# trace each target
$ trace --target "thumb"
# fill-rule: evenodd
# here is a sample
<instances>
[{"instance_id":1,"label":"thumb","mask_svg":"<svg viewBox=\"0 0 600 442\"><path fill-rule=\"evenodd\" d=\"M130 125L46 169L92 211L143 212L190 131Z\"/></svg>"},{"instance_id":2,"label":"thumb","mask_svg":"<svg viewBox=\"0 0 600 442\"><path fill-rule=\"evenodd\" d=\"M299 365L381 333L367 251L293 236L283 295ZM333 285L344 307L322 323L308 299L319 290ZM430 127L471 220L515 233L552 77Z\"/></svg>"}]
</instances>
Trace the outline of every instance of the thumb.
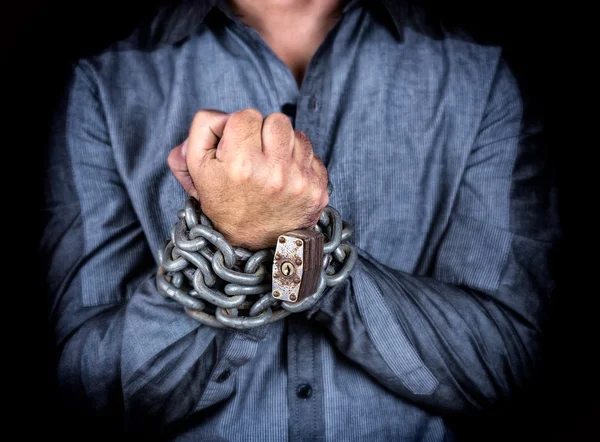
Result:
<instances>
[{"instance_id":1,"label":"thumb","mask_svg":"<svg viewBox=\"0 0 600 442\"><path fill-rule=\"evenodd\" d=\"M220 111L209 109L205 109L197 112L193 120L189 131L187 151L187 161L196 166L205 160L218 158L217 148L220 140L223 136L223 132L230 115Z\"/></svg>"},{"instance_id":2,"label":"thumb","mask_svg":"<svg viewBox=\"0 0 600 442\"><path fill-rule=\"evenodd\" d=\"M183 143L171 150L168 156L167 160L170 170L178 181L189 195L197 199L199 197L188 169L186 159L187 155L188 139L186 139Z\"/></svg>"}]
</instances>

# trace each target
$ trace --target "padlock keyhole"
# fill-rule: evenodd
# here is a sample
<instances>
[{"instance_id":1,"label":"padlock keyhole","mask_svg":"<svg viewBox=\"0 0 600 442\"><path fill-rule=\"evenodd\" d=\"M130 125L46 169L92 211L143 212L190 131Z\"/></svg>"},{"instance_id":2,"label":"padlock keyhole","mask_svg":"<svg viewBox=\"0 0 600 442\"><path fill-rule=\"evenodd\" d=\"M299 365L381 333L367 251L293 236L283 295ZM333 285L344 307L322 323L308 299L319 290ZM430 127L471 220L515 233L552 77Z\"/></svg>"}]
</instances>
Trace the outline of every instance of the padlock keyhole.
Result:
<instances>
[{"instance_id":1,"label":"padlock keyhole","mask_svg":"<svg viewBox=\"0 0 600 442\"><path fill-rule=\"evenodd\" d=\"M294 269L293 265L289 262L285 262L282 264L281 271L284 276L289 276L293 274L294 273Z\"/></svg>"}]
</instances>

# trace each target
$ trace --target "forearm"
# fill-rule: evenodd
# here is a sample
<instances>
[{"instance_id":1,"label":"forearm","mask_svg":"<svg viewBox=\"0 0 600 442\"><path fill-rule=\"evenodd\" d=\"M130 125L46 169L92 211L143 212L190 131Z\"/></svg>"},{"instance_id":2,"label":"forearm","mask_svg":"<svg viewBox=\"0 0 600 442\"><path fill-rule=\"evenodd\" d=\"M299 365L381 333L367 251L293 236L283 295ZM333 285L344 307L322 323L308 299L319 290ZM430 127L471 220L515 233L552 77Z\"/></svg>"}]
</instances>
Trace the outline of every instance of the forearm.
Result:
<instances>
[{"instance_id":1,"label":"forearm","mask_svg":"<svg viewBox=\"0 0 600 442\"><path fill-rule=\"evenodd\" d=\"M407 399L444 413L486 408L514 395L529 383L543 355L541 351L555 281L554 264L560 232L556 208L556 182L550 154L545 146L541 122L504 61L499 59L478 130L461 173L460 182L447 219L440 218L442 235L427 237L427 250L415 250L420 255L427 253L427 264L419 268L406 268L387 259L385 267L375 257L362 253L349 283L326 294L310 315L326 325L339 348L388 388Z\"/></svg>"},{"instance_id":2,"label":"forearm","mask_svg":"<svg viewBox=\"0 0 600 442\"><path fill-rule=\"evenodd\" d=\"M519 284L520 292L514 292L514 282L507 281L494 292L486 292L444 283L431 278L412 275L384 266L362 254L349 282L325 295L309 315L326 326L338 348L347 356L356 362L384 385L404 398L439 411L452 413L486 408L499 401L509 397L530 380L541 345L546 293L532 292L533 287L540 289L547 274L540 269L535 281ZM518 264L513 261L504 270L505 275L517 270Z\"/></svg>"},{"instance_id":3,"label":"forearm","mask_svg":"<svg viewBox=\"0 0 600 442\"><path fill-rule=\"evenodd\" d=\"M57 372L59 386L64 402L98 418L103 416L110 420L125 420L118 423L130 431L159 430L194 411L208 407L226 399L233 393L233 381L236 369L254 357L258 344L264 336L265 328L244 332L221 330L203 326L185 314L180 305L157 294L153 278L148 278L125 305L109 308L86 320L62 345ZM226 370L233 376L225 383L220 376Z\"/></svg>"},{"instance_id":4,"label":"forearm","mask_svg":"<svg viewBox=\"0 0 600 442\"><path fill-rule=\"evenodd\" d=\"M49 320L56 348L58 389L64 405L77 416L84 414L92 417L94 425L102 415L130 429L162 427L194 410L210 406L226 399L232 392L233 380L214 385L225 364L233 374L236 367L250 360L261 336L226 332L206 327L187 316L180 305L159 295L155 280L157 265L148 232L142 227L144 220L134 208L117 167L101 101L92 75L85 66L76 68L64 102L57 112L56 130L49 145L44 200L44 227L40 244L41 257L46 265L46 284L50 303Z\"/></svg>"}]
</instances>

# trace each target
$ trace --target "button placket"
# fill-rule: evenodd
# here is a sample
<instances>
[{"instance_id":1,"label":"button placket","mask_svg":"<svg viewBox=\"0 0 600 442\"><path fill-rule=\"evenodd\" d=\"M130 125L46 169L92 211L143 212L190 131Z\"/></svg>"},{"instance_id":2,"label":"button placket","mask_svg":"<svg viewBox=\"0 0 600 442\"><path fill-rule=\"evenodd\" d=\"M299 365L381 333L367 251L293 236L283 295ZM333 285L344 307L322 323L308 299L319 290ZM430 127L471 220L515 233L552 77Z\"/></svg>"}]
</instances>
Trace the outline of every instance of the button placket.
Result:
<instances>
[{"instance_id":1,"label":"button placket","mask_svg":"<svg viewBox=\"0 0 600 442\"><path fill-rule=\"evenodd\" d=\"M322 440L324 434L323 386L322 381L322 365L319 341L307 320L301 317L290 317L286 318L288 322L288 404L290 415L295 416L302 416L302 419L290 419L289 426L289 442L310 440L315 441Z\"/></svg>"},{"instance_id":2,"label":"button placket","mask_svg":"<svg viewBox=\"0 0 600 442\"><path fill-rule=\"evenodd\" d=\"M300 399L309 399L312 395L312 387L308 384L299 384L296 390L296 396Z\"/></svg>"}]
</instances>

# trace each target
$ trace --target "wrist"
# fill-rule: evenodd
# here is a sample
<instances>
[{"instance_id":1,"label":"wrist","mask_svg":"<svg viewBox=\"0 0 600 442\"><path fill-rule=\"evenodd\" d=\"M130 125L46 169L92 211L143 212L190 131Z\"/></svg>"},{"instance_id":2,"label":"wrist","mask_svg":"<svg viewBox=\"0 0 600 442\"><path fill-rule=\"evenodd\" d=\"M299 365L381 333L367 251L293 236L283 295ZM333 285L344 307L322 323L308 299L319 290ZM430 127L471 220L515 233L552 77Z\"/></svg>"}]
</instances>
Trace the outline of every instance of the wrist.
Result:
<instances>
[{"instance_id":1,"label":"wrist","mask_svg":"<svg viewBox=\"0 0 600 442\"><path fill-rule=\"evenodd\" d=\"M265 223L255 222L231 223L231 221L225 225L213 221L215 229L219 231L232 246L237 247L241 247L253 252L264 249L274 249L277 245L277 241L280 235L295 230L312 229L316 223L309 225L287 225L269 226Z\"/></svg>"},{"instance_id":2,"label":"wrist","mask_svg":"<svg viewBox=\"0 0 600 442\"><path fill-rule=\"evenodd\" d=\"M282 242L286 247L262 249L255 252L231 244L208 216L202 212L195 199L188 198L184 209L178 213L179 221L173 228L171 237L158 252L159 266L156 277L159 293L180 303L192 318L208 326L241 329L253 328L282 319L291 314L305 311L315 305L324 294L327 288L339 285L347 279L357 259L356 249L346 240L352 233L352 228L342 221L340 214L332 207L325 208L318 224L309 230L287 231L281 235L287 237ZM239 241L257 247L259 242L251 241ZM245 226L245 233L253 226ZM318 245L315 240L323 242Z\"/></svg>"},{"instance_id":3,"label":"wrist","mask_svg":"<svg viewBox=\"0 0 600 442\"><path fill-rule=\"evenodd\" d=\"M248 223L239 226L231 225L223 226L214 222L215 229L221 233L227 241L230 244L235 247L240 247L253 252L264 249L271 249L275 247L278 235L272 232L266 232L261 229L252 229Z\"/></svg>"}]
</instances>

